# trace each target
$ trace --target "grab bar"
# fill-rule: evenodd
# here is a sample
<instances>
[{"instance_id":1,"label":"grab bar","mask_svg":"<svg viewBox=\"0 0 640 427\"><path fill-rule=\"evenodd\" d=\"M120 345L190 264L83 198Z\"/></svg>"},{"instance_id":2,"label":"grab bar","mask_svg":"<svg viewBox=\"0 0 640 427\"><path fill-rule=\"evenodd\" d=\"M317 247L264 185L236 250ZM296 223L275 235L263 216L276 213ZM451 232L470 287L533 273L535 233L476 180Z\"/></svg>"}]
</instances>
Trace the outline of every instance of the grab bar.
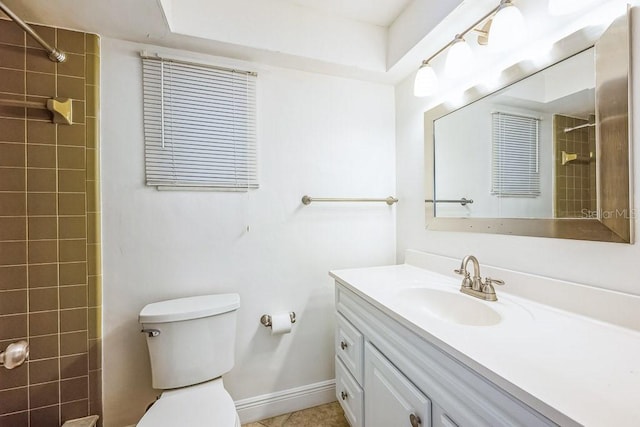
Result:
<instances>
[{"instance_id":1,"label":"grab bar","mask_svg":"<svg viewBox=\"0 0 640 427\"><path fill-rule=\"evenodd\" d=\"M47 51L50 60L62 63L66 60L66 54L58 49L52 47L43 39L27 24L7 7L1 0L0 3L0 9L19 26L37 42Z\"/></svg>"},{"instance_id":2,"label":"grab bar","mask_svg":"<svg viewBox=\"0 0 640 427\"><path fill-rule=\"evenodd\" d=\"M468 204L472 204L475 202L471 199L462 198L458 200L444 199L440 200L426 199L425 202L428 203L459 203L463 206L465 206Z\"/></svg>"},{"instance_id":3,"label":"grab bar","mask_svg":"<svg viewBox=\"0 0 640 427\"><path fill-rule=\"evenodd\" d=\"M384 202L390 206L398 202L398 199L391 196L384 199L380 198L313 198L307 195L302 197L302 202L304 205L308 205L312 202Z\"/></svg>"},{"instance_id":4,"label":"grab bar","mask_svg":"<svg viewBox=\"0 0 640 427\"><path fill-rule=\"evenodd\" d=\"M72 125L73 107L72 99L62 98L52 98L41 101L28 101L13 99L8 99L0 98L0 105L4 106L21 108L44 109L51 111L53 114L53 123Z\"/></svg>"}]
</instances>

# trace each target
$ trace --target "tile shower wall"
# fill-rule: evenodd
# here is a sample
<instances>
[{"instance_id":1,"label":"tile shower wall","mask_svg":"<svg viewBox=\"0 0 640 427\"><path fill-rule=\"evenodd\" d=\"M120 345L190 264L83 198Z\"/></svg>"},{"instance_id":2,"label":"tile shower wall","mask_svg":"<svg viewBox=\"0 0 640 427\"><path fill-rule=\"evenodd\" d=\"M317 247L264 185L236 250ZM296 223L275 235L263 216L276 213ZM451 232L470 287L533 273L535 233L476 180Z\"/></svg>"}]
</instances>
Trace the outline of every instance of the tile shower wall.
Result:
<instances>
[{"instance_id":1,"label":"tile shower wall","mask_svg":"<svg viewBox=\"0 0 640 427\"><path fill-rule=\"evenodd\" d=\"M98 179L98 127L99 43L96 35L47 27L33 26L44 39L67 53L68 60L61 64L51 62L44 51L13 22L0 19L0 98L43 103L53 97L73 99L73 125L53 124L50 111L0 106L0 349L17 340L28 340L31 349L29 362L11 371L0 367L0 426L59 427L65 420L101 413L101 310L100 225Z\"/></svg>"},{"instance_id":2,"label":"tile shower wall","mask_svg":"<svg viewBox=\"0 0 640 427\"><path fill-rule=\"evenodd\" d=\"M596 165L595 158L591 158L591 153L595 153L595 127L588 127L567 132L563 129L595 122L595 116L589 120L560 115L554 115L555 193L555 216L559 218L579 218L587 216L596 209ZM562 151L578 155L578 159L562 164Z\"/></svg>"}]
</instances>

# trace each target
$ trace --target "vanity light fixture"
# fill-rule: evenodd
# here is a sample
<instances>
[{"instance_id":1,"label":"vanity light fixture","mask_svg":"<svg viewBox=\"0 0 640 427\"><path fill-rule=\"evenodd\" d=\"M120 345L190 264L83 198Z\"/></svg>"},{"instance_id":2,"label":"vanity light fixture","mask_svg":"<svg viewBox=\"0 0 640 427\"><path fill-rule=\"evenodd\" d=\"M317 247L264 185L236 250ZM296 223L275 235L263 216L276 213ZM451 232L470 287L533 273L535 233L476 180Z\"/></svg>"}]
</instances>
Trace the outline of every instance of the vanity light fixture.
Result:
<instances>
[{"instance_id":1,"label":"vanity light fixture","mask_svg":"<svg viewBox=\"0 0 640 427\"><path fill-rule=\"evenodd\" d=\"M456 35L455 38L427 59L422 61L414 81L414 96L423 97L432 95L436 92L438 85L438 78L430 63L435 58L444 51L449 49L444 71L448 74L459 75L466 67L471 55L471 50L464 37L473 30L479 33L478 42L481 46L488 44L492 49L499 50L509 47L521 39L523 35L524 21L518 8L513 4L513 0L501 0L499 5L462 32ZM478 28L481 23L484 23L482 27Z\"/></svg>"}]
</instances>

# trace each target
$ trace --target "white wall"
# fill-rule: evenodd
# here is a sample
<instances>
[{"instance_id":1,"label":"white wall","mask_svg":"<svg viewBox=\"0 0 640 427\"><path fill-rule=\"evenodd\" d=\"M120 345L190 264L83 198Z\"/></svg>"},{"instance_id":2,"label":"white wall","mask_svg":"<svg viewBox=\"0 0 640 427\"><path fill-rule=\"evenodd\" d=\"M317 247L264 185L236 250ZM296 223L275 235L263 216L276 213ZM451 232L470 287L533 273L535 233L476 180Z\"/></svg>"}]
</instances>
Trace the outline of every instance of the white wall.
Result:
<instances>
[{"instance_id":1,"label":"white wall","mask_svg":"<svg viewBox=\"0 0 640 427\"><path fill-rule=\"evenodd\" d=\"M638 280L637 261L640 257L640 245L635 245L484 234L426 231L423 202L424 188L423 143L423 113L428 107L430 100L415 98L412 93L413 76L409 76L396 86L396 108L397 180L398 196L403 202L397 209L397 260L402 263L405 249L411 248L459 258L470 253L476 255L481 263L568 280L640 295ZM635 200L640 199L640 157L637 153L640 147L640 98L635 90L632 118L634 125L632 144L635 150ZM640 57L633 55L633 80L637 82L640 77ZM637 46L640 41L640 27L635 25L631 44ZM639 22L640 12L634 8L634 22ZM547 6L542 1L540 7ZM639 224L636 218L636 231Z\"/></svg>"},{"instance_id":2,"label":"white wall","mask_svg":"<svg viewBox=\"0 0 640 427\"><path fill-rule=\"evenodd\" d=\"M164 299L210 293L235 292L240 294L235 368L224 379L232 398L238 400L333 379L333 284L326 272L330 269L394 263L395 245L395 208L382 204L300 204L303 194L319 197L384 197L395 194L394 94L393 87L289 70L239 64L259 71L258 102L258 129L261 189L247 193L189 192L159 192L144 185L141 68L138 52L145 47L151 53L160 49L111 39L102 39L102 124L101 149L103 225L104 315L104 425L118 427L136 422L158 393L150 388L150 373L145 341L136 318L144 304ZM293 310L299 318L291 334L274 338L259 322L261 314ZM193 55L193 59L211 62L215 60ZM167 52L183 56L186 52Z\"/></svg>"}]
</instances>

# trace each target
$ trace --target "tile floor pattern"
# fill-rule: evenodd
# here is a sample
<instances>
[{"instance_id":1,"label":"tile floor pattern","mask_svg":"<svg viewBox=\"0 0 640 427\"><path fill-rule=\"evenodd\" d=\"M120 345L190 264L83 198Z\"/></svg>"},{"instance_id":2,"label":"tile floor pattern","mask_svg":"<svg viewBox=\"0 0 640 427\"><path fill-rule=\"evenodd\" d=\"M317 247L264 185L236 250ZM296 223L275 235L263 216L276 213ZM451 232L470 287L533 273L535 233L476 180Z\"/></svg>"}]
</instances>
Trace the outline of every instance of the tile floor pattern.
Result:
<instances>
[{"instance_id":1,"label":"tile floor pattern","mask_svg":"<svg viewBox=\"0 0 640 427\"><path fill-rule=\"evenodd\" d=\"M328 404L322 405L291 413L243 425L242 427L350 427L338 402L333 402Z\"/></svg>"}]
</instances>

